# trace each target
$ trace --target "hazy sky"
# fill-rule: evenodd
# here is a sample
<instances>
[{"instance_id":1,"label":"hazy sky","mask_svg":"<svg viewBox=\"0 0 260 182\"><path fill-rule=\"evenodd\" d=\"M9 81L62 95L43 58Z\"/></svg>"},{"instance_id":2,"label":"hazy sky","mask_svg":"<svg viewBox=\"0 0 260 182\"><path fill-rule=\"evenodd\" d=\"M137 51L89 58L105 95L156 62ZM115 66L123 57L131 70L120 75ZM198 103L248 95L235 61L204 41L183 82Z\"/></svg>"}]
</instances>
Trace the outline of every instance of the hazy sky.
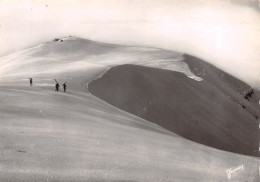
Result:
<instances>
[{"instance_id":1,"label":"hazy sky","mask_svg":"<svg viewBox=\"0 0 260 182\"><path fill-rule=\"evenodd\" d=\"M0 0L0 55L2 55L22 49L44 41L52 40L55 37L73 35L94 40L123 44L145 45L163 48L189 53L204 59L210 62L253 85L260 84L260 19L259 2L252 0Z\"/></svg>"}]
</instances>

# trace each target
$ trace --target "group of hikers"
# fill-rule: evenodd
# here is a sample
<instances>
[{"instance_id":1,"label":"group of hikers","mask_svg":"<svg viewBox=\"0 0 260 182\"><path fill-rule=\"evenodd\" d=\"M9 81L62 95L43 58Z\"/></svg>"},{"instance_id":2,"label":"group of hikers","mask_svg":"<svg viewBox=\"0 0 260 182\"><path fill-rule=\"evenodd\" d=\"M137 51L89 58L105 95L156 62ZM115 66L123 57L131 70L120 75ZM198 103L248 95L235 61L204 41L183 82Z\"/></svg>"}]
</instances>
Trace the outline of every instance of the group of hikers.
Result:
<instances>
[{"instance_id":1,"label":"group of hikers","mask_svg":"<svg viewBox=\"0 0 260 182\"><path fill-rule=\"evenodd\" d=\"M60 85L57 81L58 80L54 79L56 83L55 86L55 91L59 91ZM67 87L66 82L62 85L63 87L63 91L66 92ZM33 79L31 78L29 78L30 86L33 86Z\"/></svg>"}]
</instances>

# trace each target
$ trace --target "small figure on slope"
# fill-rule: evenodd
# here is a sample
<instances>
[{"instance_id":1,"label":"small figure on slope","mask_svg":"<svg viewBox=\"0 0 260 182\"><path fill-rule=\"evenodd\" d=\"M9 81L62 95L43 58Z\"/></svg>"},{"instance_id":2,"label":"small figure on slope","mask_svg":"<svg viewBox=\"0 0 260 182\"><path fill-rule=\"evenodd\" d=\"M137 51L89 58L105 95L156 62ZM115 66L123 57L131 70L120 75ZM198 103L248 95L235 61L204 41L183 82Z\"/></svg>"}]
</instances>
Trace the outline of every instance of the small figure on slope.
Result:
<instances>
[{"instance_id":1,"label":"small figure on slope","mask_svg":"<svg viewBox=\"0 0 260 182\"><path fill-rule=\"evenodd\" d=\"M56 79L54 79L56 83L55 87L55 91L59 91L59 88L60 86Z\"/></svg>"},{"instance_id":2,"label":"small figure on slope","mask_svg":"<svg viewBox=\"0 0 260 182\"><path fill-rule=\"evenodd\" d=\"M31 87L33 83L33 79L31 78L29 78L30 84Z\"/></svg>"},{"instance_id":3,"label":"small figure on slope","mask_svg":"<svg viewBox=\"0 0 260 182\"><path fill-rule=\"evenodd\" d=\"M66 87L67 89L66 82L62 85L63 87L65 93L66 91Z\"/></svg>"}]
</instances>

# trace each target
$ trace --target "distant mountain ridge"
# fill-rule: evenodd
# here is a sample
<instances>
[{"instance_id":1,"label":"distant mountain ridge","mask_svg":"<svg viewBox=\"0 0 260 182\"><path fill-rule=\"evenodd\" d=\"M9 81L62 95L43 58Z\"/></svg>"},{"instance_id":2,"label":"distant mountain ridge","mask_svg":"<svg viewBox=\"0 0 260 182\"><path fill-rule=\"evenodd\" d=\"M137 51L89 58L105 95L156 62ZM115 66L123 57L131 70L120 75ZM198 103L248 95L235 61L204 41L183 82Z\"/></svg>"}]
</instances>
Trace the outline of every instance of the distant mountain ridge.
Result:
<instances>
[{"instance_id":1,"label":"distant mountain ridge","mask_svg":"<svg viewBox=\"0 0 260 182\"><path fill-rule=\"evenodd\" d=\"M90 67L103 67L105 68L125 64L134 64L143 65L178 71L184 73L190 78L198 80L200 79L190 71L186 63L181 61L183 58L182 53L166 50L148 47L129 46L112 44L99 42L72 36L67 37L55 38L52 40L35 46L0 58L0 79L11 79L17 75L21 77L34 77L40 75L54 75L58 72L68 72L77 70L81 71Z\"/></svg>"}]
</instances>

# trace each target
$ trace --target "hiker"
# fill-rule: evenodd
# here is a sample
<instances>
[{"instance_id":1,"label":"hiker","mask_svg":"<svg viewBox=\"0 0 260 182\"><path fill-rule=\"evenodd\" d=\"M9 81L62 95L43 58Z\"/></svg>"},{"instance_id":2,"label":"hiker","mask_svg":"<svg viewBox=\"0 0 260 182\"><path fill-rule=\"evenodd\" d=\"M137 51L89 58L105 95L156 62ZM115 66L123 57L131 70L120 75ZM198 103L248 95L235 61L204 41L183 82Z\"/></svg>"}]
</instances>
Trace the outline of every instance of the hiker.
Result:
<instances>
[{"instance_id":1,"label":"hiker","mask_svg":"<svg viewBox=\"0 0 260 182\"><path fill-rule=\"evenodd\" d=\"M63 87L65 93L66 91L66 87L67 89L66 82L62 85Z\"/></svg>"},{"instance_id":2,"label":"hiker","mask_svg":"<svg viewBox=\"0 0 260 182\"><path fill-rule=\"evenodd\" d=\"M55 91L59 91L59 87L60 87L59 83L56 83L55 87Z\"/></svg>"},{"instance_id":3,"label":"hiker","mask_svg":"<svg viewBox=\"0 0 260 182\"><path fill-rule=\"evenodd\" d=\"M54 79L56 83L55 87L55 91L59 91L59 88L60 86L56 79Z\"/></svg>"},{"instance_id":4,"label":"hiker","mask_svg":"<svg viewBox=\"0 0 260 182\"><path fill-rule=\"evenodd\" d=\"M30 84L31 87L33 83L33 79L31 78L29 78Z\"/></svg>"}]
</instances>

